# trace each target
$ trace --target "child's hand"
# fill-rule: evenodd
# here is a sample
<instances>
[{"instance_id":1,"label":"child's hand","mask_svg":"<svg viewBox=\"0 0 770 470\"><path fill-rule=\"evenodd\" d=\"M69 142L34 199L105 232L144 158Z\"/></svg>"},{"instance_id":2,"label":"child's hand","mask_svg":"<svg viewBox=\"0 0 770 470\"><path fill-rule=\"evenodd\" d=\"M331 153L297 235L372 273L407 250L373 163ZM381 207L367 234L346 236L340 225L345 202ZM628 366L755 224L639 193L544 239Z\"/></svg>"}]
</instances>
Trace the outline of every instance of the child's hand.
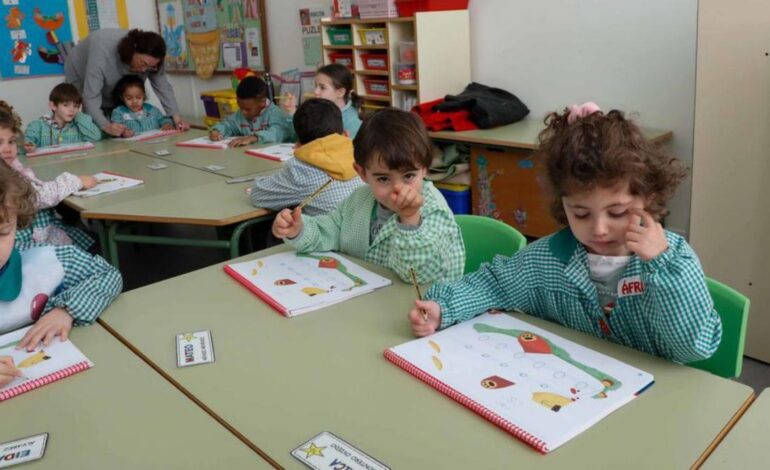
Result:
<instances>
[{"instance_id":1,"label":"child's hand","mask_svg":"<svg viewBox=\"0 0 770 470\"><path fill-rule=\"evenodd\" d=\"M430 335L436 331L440 325L441 317L440 305L433 301L427 301L415 300L415 307L411 309L408 315L412 328L414 334L419 337Z\"/></svg>"},{"instance_id":2,"label":"child's hand","mask_svg":"<svg viewBox=\"0 0 770 470\"><path fill-rule=\"evenodd\" d=\"M295 208L293 211L289 209L283 209L276 217L273 223L272 231L274 236L281 239L286 238L294 238L299 234L302 229L303 225L301 214L301 209Z\"/></svg>"},{"instance_id":3,"label":"child's hand","mask_svg":"<svg viewBox=\"0 0 770 470\"><path fill-rule=\"evenodd\" d=\"M209 134L209 139L212 141L218 141L222 139L222 136L220 132L215 130L211 130Z\"/></svg>"},{"instance_id":4,"label":"child's hand","mask_svg":"<svg viewBox=\"0 0 770 470\"><path fill-rule=\"evenodd\" d=\"M172 130L175 128L173 124L169 122L167 122L161 126L161 130Z\"/></svg>"},{"instance_id":5,"label":"child's hand","mask_svg":"<svg viewBox=\"0 0 770 470\"><path fill-rule=\"evenodd\" d=\"M418 225L420 222L420 209L424 202L423 196L416 190L410 186L402 185L397 185L394 191L390 196L393 207L399 216L400 223L408 225Z\"/></svg>"},{"instance_id":6,"label":"child's hand","mask_svg":"<svg viewBox=\"0 0 770 470\"><path fill-rule=\"evenodd\" d=\"M127 128L122 132L121 137L125 138L129 138L134 136L135 134L131 129Z\"/></svg>"},{"instance_id":7,"label":"child's hand","mask_svg":"<svg viewBox=\"0 0 770 470\"><path fill-rule=\"evenodd\" d=\"M295 96L291 93L287 93L281 101L280 106L288 115L294 115L296 111L297 107L296 100Z\"/></svg>"},{"instance_id":8,"label":"child's hand","mask_svg":"<svg viewBox=\"0 0 770 470\"><path fill-rule=\"evenodd\" d=\"M258 142L258 137L254 136L241 136L243 137L238 137L232 140L228 145L230 147L237 147L249 145Z\"/></svg>"},{"instance_id":9,"label":"child's hand","mask_svg":"<svg viewBox=\"0 0 770 470\"><path fill-rule=\"evenodd\" d=\"M79 177L81 181L81 187L86 190L94 187L98 184L98 180L93 176L89 175L80 175Z\"/></svg>"},{"instance_id":10,"label":"child's hand","mask_svg":"<svg viewBox=\"0 0 770 470\"><path fill-rule=\"evenodd\" d=\"M112 123L107 124L103 129L104 132L115 137L119 137L123 135L124 132L128 129L125 125L111 122Z\"/></svg>"},{"instance_id":11,"label":"child's hand","mask_svg":"<svg viewBox=\"0 0 770 470\"><path fill-rule=\"evenodd\" d=\"M60 308L56 308L40 318L37 322L25 335L16 347L16 349L21 349L26 348L28 352L33 351L42 340L44 346L48 346L56 336L60 336L62 341L67 340L70 331L72 327L73 319L66 310Z\"/></svg>"},{"instance_id":12,"label":"child's hand","mask_svg":"<svg viewBox=\"0 0 770 470\"><path fill-rule=\"evenodd\" d=\"M635 208L628 209L632 214L630 222L626 232L626 247L637 255L641 260L646 261L652 260L662 253L669 247L661 224L655 221L651 215L643 209Z\"/></svg>"},{"instance_id":13,"label":"child's hand","mask_svg":"<svg viewBox=\"0 0 770 470\"><path fill-rule=\"evenodd\" d=\"M15 367L13 359L9 356L0 356L0 387L4 386L11 382L15 377L19 377L23 376L22 371Z\"/></svg>"},{"instance_id":14,"label":"child's hand","mask_svg":"<svg viewBox=\"0 0 770 470\"><path fill-rule=\"evenodd\" d=\"M30 142L25 142L23 146L26 153L30 153L34 151L36 149L36 145L34 143Z\"/></svg>"}]
</instances>

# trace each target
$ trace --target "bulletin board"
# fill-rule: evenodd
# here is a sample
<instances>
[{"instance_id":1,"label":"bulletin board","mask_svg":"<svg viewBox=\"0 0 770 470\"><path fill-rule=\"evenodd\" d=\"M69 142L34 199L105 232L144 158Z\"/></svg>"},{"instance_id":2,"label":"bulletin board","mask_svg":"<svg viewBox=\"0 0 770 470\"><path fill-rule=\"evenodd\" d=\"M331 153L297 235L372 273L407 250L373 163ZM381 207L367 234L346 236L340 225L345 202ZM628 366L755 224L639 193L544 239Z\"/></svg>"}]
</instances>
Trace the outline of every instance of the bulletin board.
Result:
<instances>
[{"instance_id":1,"label":"bulletin board","mask_svg":"<svg viewBox=\"0 0 770 470\"><path fill-rule=\"evenodd\" d=\"M0 76L4 79L63 74L65 44L72 41L68 4L67 0L41 0L33 1L3 0L0 6L0 18L3 22L3 34L0 34Z\"/></svg>"},{"instance_id":2,"label":"bulletin board","mask_svg":"<svg viewBox=\"0 0 770 470\"><path fill-rule=\"evenodd\" d=\"M237 68L246 67L259 71L269 70L265 8L264 0L156 0L160 33L167 44L167 54L165 64L167 72L195 73L204 78L216 73L228 73Z\"/></svg>"}]
</instances>

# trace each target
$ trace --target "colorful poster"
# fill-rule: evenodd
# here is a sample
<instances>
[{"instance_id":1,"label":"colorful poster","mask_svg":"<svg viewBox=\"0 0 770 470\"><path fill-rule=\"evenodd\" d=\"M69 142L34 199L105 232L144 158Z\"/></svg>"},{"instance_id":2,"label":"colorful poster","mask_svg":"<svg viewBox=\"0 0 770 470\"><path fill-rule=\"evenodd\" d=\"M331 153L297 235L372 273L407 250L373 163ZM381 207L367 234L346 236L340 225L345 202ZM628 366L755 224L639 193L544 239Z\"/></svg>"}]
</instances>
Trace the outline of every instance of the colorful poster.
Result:
<instances>
[{"instance_id":1,"label":"colorful poster","mask_svg":"<svg viewBox=\"0 0 770 470\"><path fill-rule=\"evenodd\" d=\"M203 78L209 78L220 63L220 31L217 21L217 0L183 0L184 22L189 47L197 75Z\"/></svg>"},{"instance_id":2,"label":"colorful poster","mask_svg":"<svg viewBox=\"0 0 770 470\"><path fill-rule=\"evenodd\" d=\"M84 39L90 32L105 28L128 28L128 20L125 0L74 0L74 13L77 24L77 32L80 40Z\"/></svg>"},{"instance_id":3,"label":"colorful poster","mask_svg":"<svg viewBox=\"0 0 770 470\"><path fill-rule=\"evenodd\" d=\"M308 8L299 9L300 22L302 30L302 40L304 59L307 66L317 67L322 62L321 53L321 35L320 22L325 14L323 9L312 10Z\"/></svg>"},{"instance_id":4,"label":"colorful poster","mask_svg":"<svg viewBox=\"0 0 770 470\"><path fill-rule=\"evenodd\" d=\"M31 1L17 2L4 0L0 6L0 17L4 23L0 36L0 75L3 79L62 74L63 69L65 44L72 41L67 0L48 0L44 2L35 2Z\"/></svg>"},{"instance_id":5,"label":"colorful poster","mask_svg":"<svg viewBox=\"0 0 770 470\"><path fill-rule=\"evenodd\" d=\"M160 31L166 43L167 49L167 53L165 61L165 65L168 70L184 70L190 68L184 25L184 17L182 7L181 0L158 0L158 12Z\"/></svg>"}]
</instances>

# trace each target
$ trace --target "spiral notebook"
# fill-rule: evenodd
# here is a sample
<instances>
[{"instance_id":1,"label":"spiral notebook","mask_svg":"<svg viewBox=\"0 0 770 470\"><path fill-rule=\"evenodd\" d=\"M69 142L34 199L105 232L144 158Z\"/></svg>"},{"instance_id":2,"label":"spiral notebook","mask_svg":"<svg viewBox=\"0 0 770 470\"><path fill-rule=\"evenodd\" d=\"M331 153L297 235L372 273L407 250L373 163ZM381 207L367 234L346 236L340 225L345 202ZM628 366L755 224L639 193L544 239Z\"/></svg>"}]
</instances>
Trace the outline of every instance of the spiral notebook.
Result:
<instances>
[{"instance_id":1,"label":"spiral notebook","mask_svg":"<svg viewBox=\"0 0 770 470\"><path fill-rule=\"evenodd\" d=\"M76 143L60 144L37 148L33 151L26 154L26 157L33 157L58 154L83 150L89 150L95 148L95 144L88 142L78 142Z\"/></svg>"},{"instance_id":2,"label":"spiral notebook","mask_svg":"<svg viewBox=\"0 0 770 470\"><path fill-rule=\"evenodd\" d=\"M284 162L289 160L294 157L295 145L290 143L283 143L265 147L248 149L244 152L249 155L276 161Z\"/></svg>"},{"instance_id":3,"label":"spiral notebook","mask_svg":"<svg viewBox=\"0 0 770 470\"><path fill-rule=\"evenodd\" d=\"M152 140L157 138L169 136L179 134L183 132L183 131L175 129L161 130L163 129L154 129L135 134L134 136L126 138L116 138L112 140L139 142Z\"/></svg>"},{"instance_id":4,"label":"spiral notebook","mask_svg":"<svg viewBox=\"0 0 770 470\"><path fill-rule=\"evenodd\" d=\"M327 252L303 253L287 251L244 262L224 266L225 272L242 284L281 314L291 317L329 306L392 284L390 280L369 271L336 253Z\"/></svg>"},{"instance_id":5,"label":"spiral notebook","mask_svg":"<svg viewBox=\"0 0 770 470\"><path fill-rule=\"evenodd\" d=\"M24 377L18 377L8 384L0 389L0 402L70 376L87 369L95 365L69 340L63 342L58 338L54 339L49 346L38 346L33 352L27 352L26 349L16 350L16 346L31 326L0 336L0 356L12 356L15 365L23 372Z\"/></svg>"},{"instance_id":6,"label":"spiral notebook","mask_svg":"<svg viewBox=\"0 0 770 470\"><path fill-rule=\"evenodd\" d=\"M503 313L487 313L429 336L387 349L384 354L387 359L429 385L490 421L542 453L554 450L633 399L655 382L651 374L584 347Z\"/></svg>"},{"instance_id":7,"label":"spiral notebook","mask_svg":"<svg viewBox=\"0 0 770 470\"><path fill-rule=\"evenodd\" d=\"M111 172L105 171L93 175L97 181L97 185L90 189L77 191L72 195L79 197L90 197L114 192L142 185L144 181L140 179L129 177Z\"/></svg>"},{"instance_id":8,"label":"spiral notebook","mask_svg":"<svg viewBox=\"0 0 770 470\"><path fill-rule=\"evenodd\" d=\"M221 140L215 141L210 140L207 136L203 136L205 137L201 137L179 142L176 142L175 146L188 147L197 147L201 148L222 149L227 149L230 142L234 140L236 137L222 138Z\"/></svg>"}]
</instances>

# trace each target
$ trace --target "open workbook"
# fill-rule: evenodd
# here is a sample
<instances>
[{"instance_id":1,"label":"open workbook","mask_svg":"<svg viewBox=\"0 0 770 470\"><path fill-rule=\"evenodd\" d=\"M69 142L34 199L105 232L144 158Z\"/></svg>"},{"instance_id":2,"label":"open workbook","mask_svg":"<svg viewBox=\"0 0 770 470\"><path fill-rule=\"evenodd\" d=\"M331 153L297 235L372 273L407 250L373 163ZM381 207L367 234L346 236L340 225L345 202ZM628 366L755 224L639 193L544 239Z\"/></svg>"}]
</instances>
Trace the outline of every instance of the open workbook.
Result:
<instances>
[{"instance_id":1,"label":"open workbook","mask_svg":"<svg viewBox=\"0 0 770 470\"><path fill-rule=\"evenodd\" d=\"M158 129L154 129L138 133L131 137L125 138L113 139L115 140L132 141L132 142L139 141L146 141L151 140L162 137L179 134L184 131L176 129L170 129L166 130Z\"/></svg>"},{"instance_id":2,"label":"open workbook","mask_svg":"<svg viewBox=\"0 0 770 470\"><path fill-rule=\"evenodd\" d=\"M222 149L227 149L230 142L236 138L234 137L224 138L217 141L213 141L206 136L196 138L184 141L176 142L175 146L188 147L197 147L201 148Z\"/></svg>"},{"instance_id":3,"label":"open workbook","mask_svg":"<svg viewBox=\"0 0 770 470\"><path fill-rule=\"evenodd\" d=\"M77 191L73 195L80 197L90 197L122 190L134 187L143 184L143 180L129 177L109 172L101 172L93 175L97 181L97 185L90 189Z\"/></svg>"},{"instance_id":4,"label":"open workbook","mask_svg":"<svg viewBox=\"0 0 770 470\"><path fill-rule=\"evenodd\" d=\"M488 313L428 336L387 349L384 354L386 358L442 393L457 401L541 452L546 453L555 449L633 399L655 382L651 374L584 347L503 313Z\"/></svg>"},{"instance_id":5,"label":"open workbook","mask_svg":"<svg viewBox=\"0 0 770 470\"><path fill-rule=\"evenodd\" d=\"M226 265L223 270L254 293L280 313L289 317L298 315L344 301L350 298L368 293L391 284L390 280L365 269L336 253L327 252L315 253L300 253L288 251L245 262Z\"/></svg>"},{"instance_id":6,"label":"open workbook","mask_svg":"<svg viewBox=\"0 0 770 470\"><path fill-rule=\"evenodd\" d=\"M72 152L83 150L87 150L95 148L95 144L88 142L78 142L76 143L60 144L37 148L33 151L26 154L26 157L33 157L57 154Z\"/></svg>"},{"instance_id":7,"label":"open workbook","mask_svg":"<svg viewBox=\"0 0 770 470\"><path fill-rule=\"evenodd\" d=\"M294 157L295 145L290 143L283 143L270 146L257 148L253 148L245 150L245 153L249 155L276 161L284 162L289 160Z\"/></svg>"},{"instance_id":8,"label":"open workbook","mask_svg":"<svg viewBox=\"0 0 770 470\"><path fill-rule=\"evenodd\" d=\"M32 326L0 336L0 356L11 356L16 367L21 370L24 376L16 378L4 387L0 387L0 402L18 395L59 380L92 367L93 363L69 340L61 342L59 338L55 338L49 346L39 345L34 351L29 352L24 349L17 351L16 347L25 334Z\"/></svg>"}]
</instances>

